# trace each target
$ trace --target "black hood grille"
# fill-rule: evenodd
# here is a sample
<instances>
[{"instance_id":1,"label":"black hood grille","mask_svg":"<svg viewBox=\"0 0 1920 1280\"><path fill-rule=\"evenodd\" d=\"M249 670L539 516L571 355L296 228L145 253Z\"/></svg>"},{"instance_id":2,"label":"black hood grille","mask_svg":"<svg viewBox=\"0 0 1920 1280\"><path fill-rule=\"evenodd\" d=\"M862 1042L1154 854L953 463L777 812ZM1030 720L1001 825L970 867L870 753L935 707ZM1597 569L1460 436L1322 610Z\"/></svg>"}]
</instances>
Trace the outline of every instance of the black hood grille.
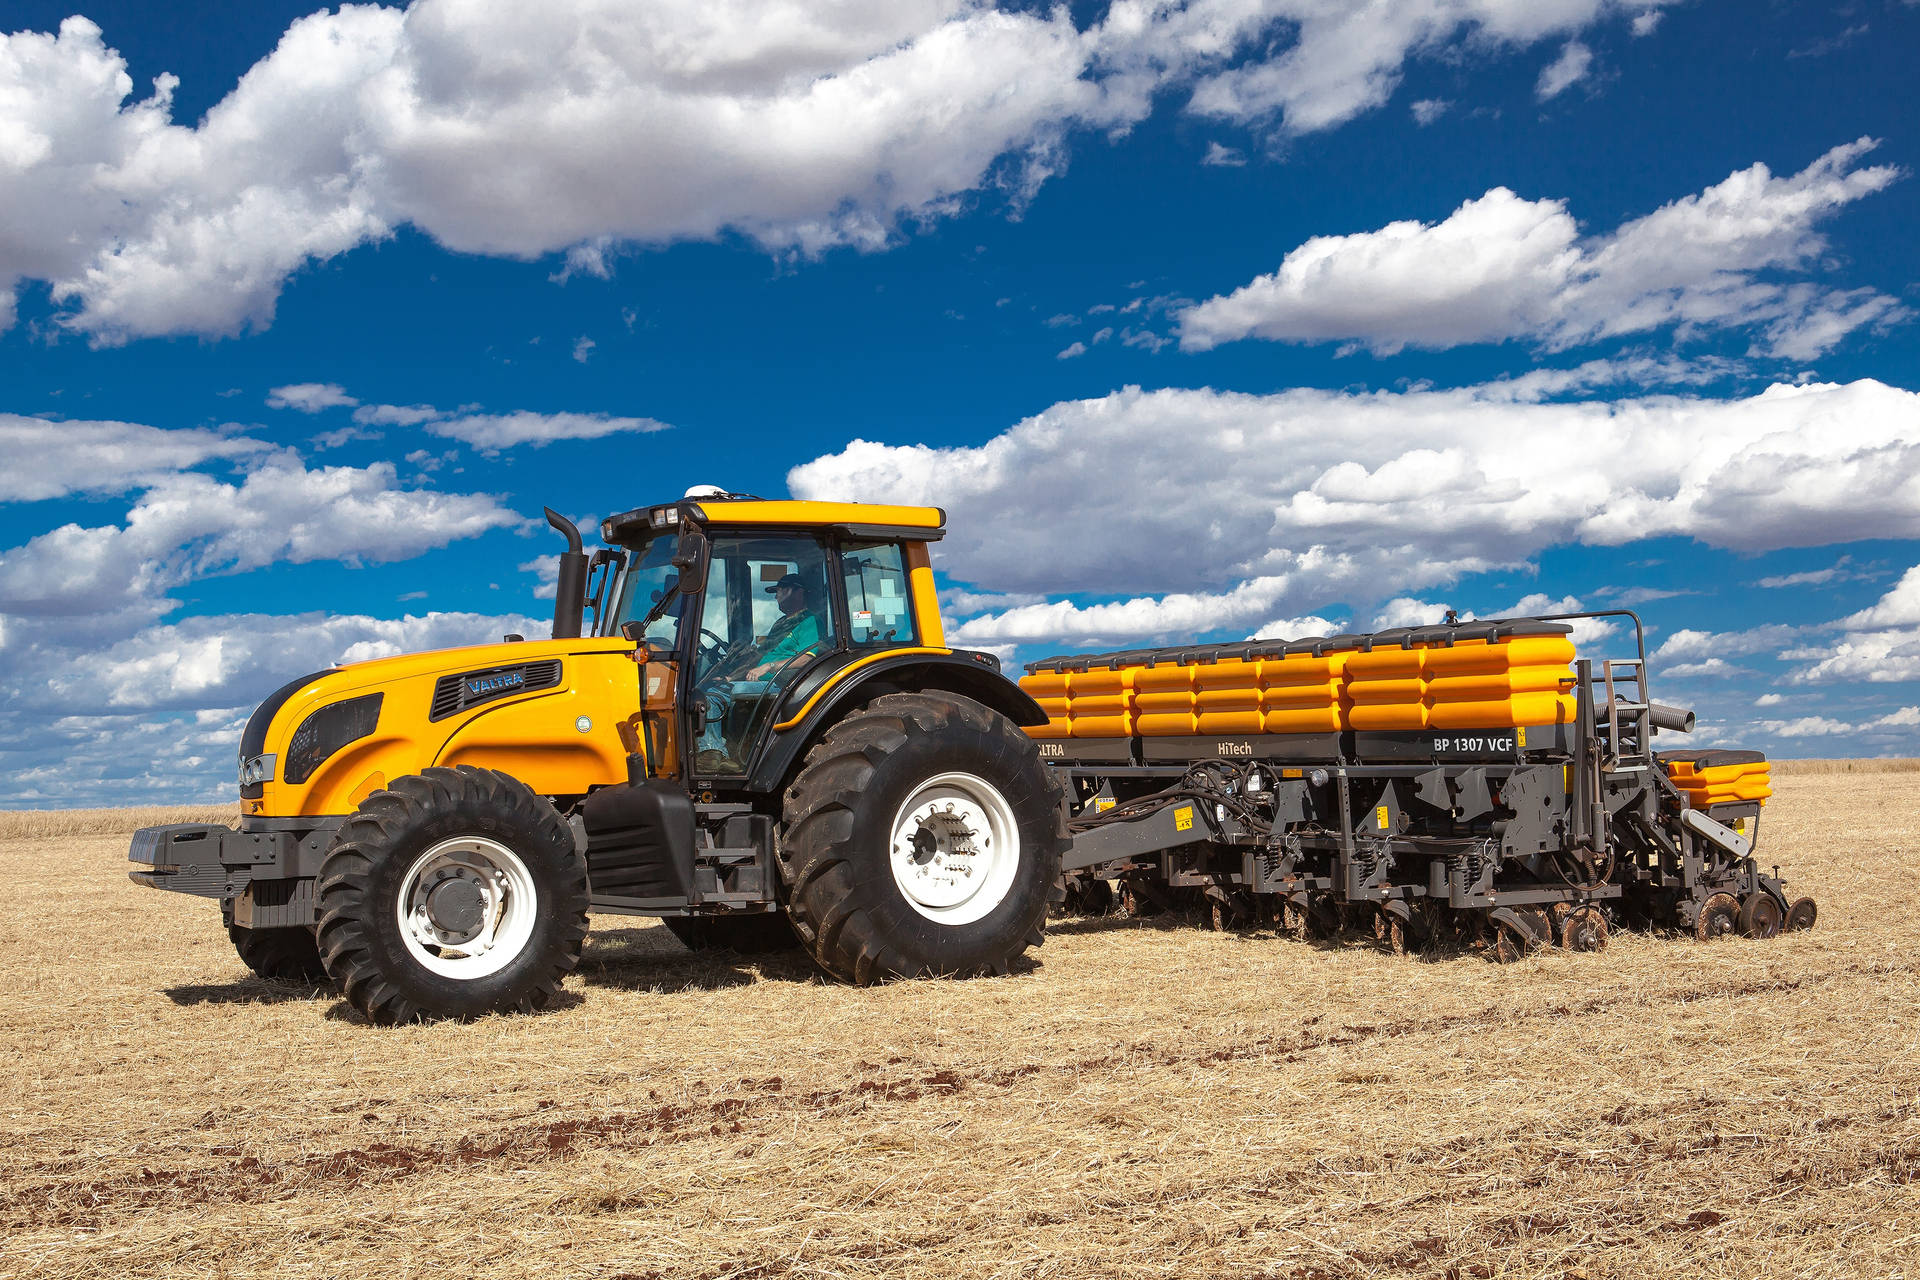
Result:
<instances>
[{"instance_id":1,"label":"black hood grille","mask_svg":"<svg viewBox=\"0 0 1920 1280\"><path fill-rule=\"evenodd\" d=\"M436 721L450 717L477 705L521 693L555 687L560 683L562 663L557 659L488 668L444 676L436 682L429 720Z\"/></svg>"}]
</instances>

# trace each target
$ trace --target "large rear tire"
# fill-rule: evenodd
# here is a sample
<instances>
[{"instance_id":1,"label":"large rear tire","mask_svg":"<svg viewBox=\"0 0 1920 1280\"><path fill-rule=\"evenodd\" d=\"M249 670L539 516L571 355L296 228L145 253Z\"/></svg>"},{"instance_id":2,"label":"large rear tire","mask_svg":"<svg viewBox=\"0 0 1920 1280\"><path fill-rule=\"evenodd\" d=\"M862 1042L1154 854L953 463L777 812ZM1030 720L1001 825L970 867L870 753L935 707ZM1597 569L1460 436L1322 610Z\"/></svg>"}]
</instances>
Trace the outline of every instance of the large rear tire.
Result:
<instances>
[{"instance_id":1,"label":"large rear tire","mask_svg":"<svg viewBox=\"0 0 1920 1280\"><path fill-rule=\"evenodd\" d=\"M751 915L666 917L661 921L689 951L730 950L741 955L763 954L793 949L801 944L783 912Z\"/></svg>"},{"instance_id":2,"label":"large rear tire","mask_svg":"<svg viewBox=\"0 0 1920 1280\"><path fill-rule=\"evenodd\" d=\"M1002 975L1027 948L1041 945L1047 909L1061 898L1060 863L1066 844L1063 792L1031 741L1009 719L962 695L936 692L887 694L833 726L811 752L785 797L788 824L780 851L794 929L818 964L836 977L862 985L891 977Z\"/></svg>"},{"instance_id":3,"label":"large rear tire","mask_svg":"<svg viewBox=\"0 0 1920 1280\"><path fill-rule=\"evenodd\" d=\"M258 976L276 980L311 983L322 982L328 977L316 943L314 928L306 927L281 927L257 929L239 926L232 921L232 903L222 902L223 916L229 938L241 960Z\"/></svg>"},{"instance_id":4,"label":"large rear tire","mask_svg":"<svg viewBox=\"0 0 1920 1280\"><path fill-rule=\"evenodd\" d=\"M434 1018L472 1018L495 1012L526 1012L552 1003L566 974L576 967L587 928L588 878L569 827L552 806L506 774L464 766L429 769L372 794L342 826L323 864L319 884L319 948L329 975L340 983L348 1000L374 1023L395 1024Z\"/></svg>"}]
</instances>

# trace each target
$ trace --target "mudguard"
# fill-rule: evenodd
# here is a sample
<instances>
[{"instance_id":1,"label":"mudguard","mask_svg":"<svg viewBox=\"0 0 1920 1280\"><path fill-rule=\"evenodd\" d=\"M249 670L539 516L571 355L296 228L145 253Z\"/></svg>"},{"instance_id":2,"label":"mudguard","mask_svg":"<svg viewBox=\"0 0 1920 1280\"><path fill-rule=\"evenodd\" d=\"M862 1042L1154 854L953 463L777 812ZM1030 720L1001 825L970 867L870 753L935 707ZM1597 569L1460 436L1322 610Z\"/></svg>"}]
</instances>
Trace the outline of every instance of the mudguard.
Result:
<instances>
[{"instance_id":1,"label":"mudguard","mask_svg":"<svg viewBox=\"0 0 1920 1280\"><path fill-rule=\"evenodd\" d=\"M783 702L777 723L792 726L770 733L746 784L751 791L772 792L780 790L806 751L823 730L851 708L863 704L885 691L942 690L971 698L1026 728L1046 724L1048 718L1037 702L997 669L988 656L964 650L939 651L913 650L878 657L852 652L835 655L837 661L820 663L796 684ZM836 679L857 663L858 669Z\"/></svg>"}]
</instances>

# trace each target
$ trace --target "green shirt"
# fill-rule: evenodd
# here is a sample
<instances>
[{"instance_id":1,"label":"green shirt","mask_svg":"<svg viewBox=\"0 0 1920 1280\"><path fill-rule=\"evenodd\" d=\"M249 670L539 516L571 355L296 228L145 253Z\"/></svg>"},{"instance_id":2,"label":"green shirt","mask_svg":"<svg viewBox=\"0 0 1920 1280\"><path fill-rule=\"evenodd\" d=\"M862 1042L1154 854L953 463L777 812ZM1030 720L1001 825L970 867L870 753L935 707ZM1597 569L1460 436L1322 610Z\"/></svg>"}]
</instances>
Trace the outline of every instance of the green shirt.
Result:
<instances>
[{"instance_id":1,"label":"green shirt","mask_svg":"<svg viewBox=\"0 0 1920 1280\"><path fill-rule=\"evenodd\" d=\"M823 638L823 629L819 617L809 610L803 610L797 613L783 616L767 636L760 663L780 663L807 653L818 645Z\"/></svg>"}]
</instances>

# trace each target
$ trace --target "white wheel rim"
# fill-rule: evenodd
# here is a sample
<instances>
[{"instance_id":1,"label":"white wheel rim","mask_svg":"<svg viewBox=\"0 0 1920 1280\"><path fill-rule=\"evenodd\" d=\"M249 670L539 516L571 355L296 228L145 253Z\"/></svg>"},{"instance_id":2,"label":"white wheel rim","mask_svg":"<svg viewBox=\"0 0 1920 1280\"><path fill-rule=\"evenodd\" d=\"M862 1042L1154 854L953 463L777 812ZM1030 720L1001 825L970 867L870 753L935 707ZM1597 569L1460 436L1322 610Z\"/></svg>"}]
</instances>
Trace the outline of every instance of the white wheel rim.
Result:
<instances>
[{"instance_id":1,"label":"white wheel rim","mask_svg":"<svg viewBox=\"0 0 1920 1280\"><path fill-rule=\"evenodd\" d=\"M900 807L890 827L889 859L896 885L909 905L924 918L949 926L971 923L988 915L1005 899L1016 878L1021 852L1019 831L1010 805L995 786L976 776L957 772L937 775L921 783Z\"/></svg>"},{"instance_id":2,"label":"white wheel rim","mask_svg":"<svg viewBox=\"0 0 1920 1280\"><path fill-rule=\"evenodd\" d=\"M537 910L537 894L530 871L515 852L492 839L463 835L443 841L418 856L401 881L396 908L401 935L413 959L435 975L472 981L501 971L525 950L533 934Z\"/></svg>"}]
</instances>

